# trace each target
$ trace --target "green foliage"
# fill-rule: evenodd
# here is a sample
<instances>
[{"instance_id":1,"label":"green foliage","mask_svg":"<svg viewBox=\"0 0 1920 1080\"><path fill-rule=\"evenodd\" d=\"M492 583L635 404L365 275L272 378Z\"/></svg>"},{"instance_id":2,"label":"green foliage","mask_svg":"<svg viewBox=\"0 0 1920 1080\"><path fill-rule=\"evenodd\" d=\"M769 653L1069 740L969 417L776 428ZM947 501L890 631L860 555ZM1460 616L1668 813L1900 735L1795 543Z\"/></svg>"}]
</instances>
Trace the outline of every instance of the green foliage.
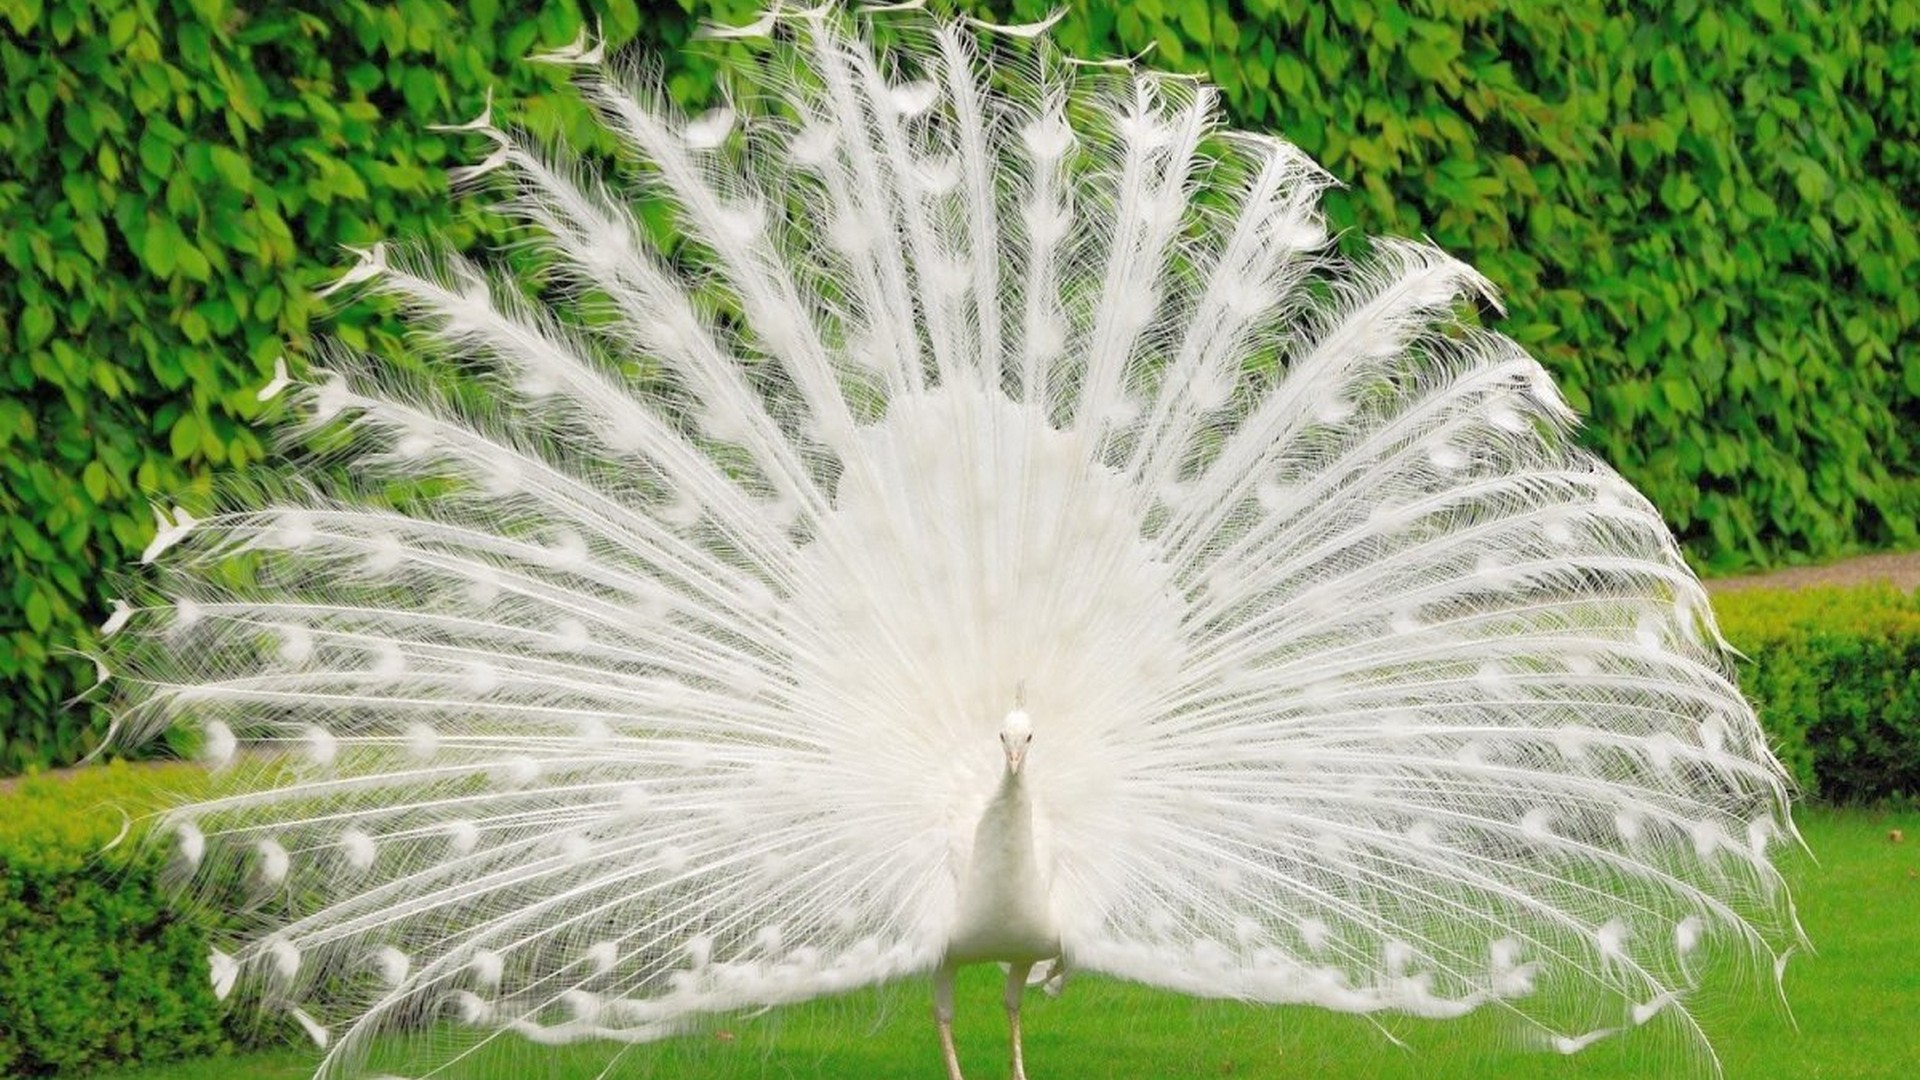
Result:
<instances>
[{"instance_id":1,"label":"green foliage","mask_svg":"<svg viewBox=\"0 0 1920 1080\"><path fill-rule=\"evenodd\" d=\"M456 5L442 0L246 5L217 0L37 0L0 7L0 161L0 396L0 555L6 570L0 606L0 774L76 758L99 741L105 726L95 711L60 704L95 681L92 664L69 653L89 643L115 589L104 577L131 565L153 532L152 505L206 507L215 475L262 459L255 394L278 356L306 354L323 311L310 292L350 260L341 246L438 232L463 245L483 236L487 221L446 192L445 169L476 157L472 141L427 129L478 114L488 93L540 112L564 80L554 69L521 62L529 50L568 43L583 25L572 0ZM639 36L677 53L694 26L687 14L616 0L597 13L615 43ZM360 347L379 331L365 311L351 310L329 330ZM670 89L689 99L710 93L710 65L676 71ZM578 108L544 111L578 119Z\"/></svg>"},{"instance_id":2,"label":"green foliage","mask_svg":"<svg viewBox=\"0 0 1920 1080\"><path fill-rule=\"evenodd\" d=\"M1805 792L1828 802L1849 803L1920 797L1920 594L1906 595L1887 586L1776 591L1755 589L1729 593L1714 599L1724 635L1753 661L1741 670L1741 687L1754 702L1777 751Z\"/></svg>"},{"instance_id":3,"label":"green foliage","mask_svg":"<svg viewBox=\"0 0 1920 1080\"><path fill-rule=\"evenodd\" d=\"M1331 199L1332 220L1375 234L1429 235L1491 277L1509 308L1499 326L1541 357L1588 420L1587 439L1651 497L1699 563L1724 569L1915 540L1920 492L1920 242L1910 210L1920 183L1920 5L1911 0L1786 0L1526 3L1491 0L1244 0L1245 18L1199 0L1141 0L1105 7L1063 36L1097 49L1158 46L1156 62L1209 74L1242 124L1280 131L1353 186Z\"/></svg>"},{"instance_id":4,"label":"green foliage","mask_svg":"<svg viewBox=\"0 0 1920 1080\"><path fill-rule=\"evenodd\" d=\"M171 911L160 882L163 854L132 837L102 854L123 824L122 813L152 809L162 785L191 785L199 774L190 768L131 768L123 764L64 776L27 777L14 792L0 794L0 1003L0 1075L25 1077L119 1064L150 1062L209 1052L229 1045L222 1014L207 977L207 936L203 928Z\"/></svg>"},{"instance_id":5,"label":"green foliage","mask_svg":"<svg viewBox=\"0 0 1920 1080\"><path fill-rule=\"evenodd\" d=\"M1697 561L1726 568L1915 540L1920 493L1920 243L1908 212L1920 175L1920 2L1904 0L1542 4L1485 0L1143 0L1113 5L1082 2L1057 31L1063 47L1084 56L1156 50L1152 64L1210 75L1237 124L1284 133L1352 185L1330 199L1333 222L1369 233L1427 234L1492 277L1510 308L1500 326L1542 356L1589 419L1588 439L1660 505ZM344 263L340 245L442 232L461 245L491 238L487 219L445 194L444 168L473 158L474 146L426 127L475 115L490 88L508 111L548 115L580 137L554 72L519 61L531 48L570 41L583 22L576 0L408 0L242 5L225 0L20 0L0 10L0 161L0 464L7 583L0 587L0 772L76 758L105 728L95 712L58 705L93 682L92 665L61 650L87 646L114 589L102 576L129 565L152 533L151 502L205 506L215 476L261 458L254 394L279 354L306 355L319 315L309 291ZM592 0L608 38L665 56L668 90L690 106L713 98L712 54L684 52L698 0L666 6ZM356 307L328 326L351 346L383 337L379 325ZM1055 0L965 3L1008 22L1040 18ZM754 0L723 0L721 17L743 22Z\"/></svg>"}]
</instances>

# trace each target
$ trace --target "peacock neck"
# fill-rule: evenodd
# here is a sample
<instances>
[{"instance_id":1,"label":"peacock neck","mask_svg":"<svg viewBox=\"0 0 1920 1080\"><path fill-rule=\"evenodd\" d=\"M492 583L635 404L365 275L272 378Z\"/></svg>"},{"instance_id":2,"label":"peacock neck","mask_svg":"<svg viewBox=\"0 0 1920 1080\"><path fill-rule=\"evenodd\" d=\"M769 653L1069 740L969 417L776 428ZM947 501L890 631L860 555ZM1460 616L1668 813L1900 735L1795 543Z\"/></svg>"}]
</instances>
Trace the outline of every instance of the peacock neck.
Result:
<instances>
[{"instance_id":1,"label":"peacock neck","mask_svg":"<svg viewBox=\"0 0 1920 1080\"><path fill-rule=\"evenodd\" d=\"M1023 772L1007 768L1002 770L1000 780L996 794L996 800L1014 801L1024 806L1027 802L1027 791Z\"/></svg>"},{"instance_id":2,"label":"peacock neck","mask_svg":"<svg viewBox=\"0 0 1920 1080\"><path fill-rule=\"evenodd\" d=\"M986 844L1007 866L1018 866L1022 871L1037 865L1033 842L1033 809L1024 771L1004 770L994 794L983 812L977 832L977 841Z\"/></svg>"}]
</instances>

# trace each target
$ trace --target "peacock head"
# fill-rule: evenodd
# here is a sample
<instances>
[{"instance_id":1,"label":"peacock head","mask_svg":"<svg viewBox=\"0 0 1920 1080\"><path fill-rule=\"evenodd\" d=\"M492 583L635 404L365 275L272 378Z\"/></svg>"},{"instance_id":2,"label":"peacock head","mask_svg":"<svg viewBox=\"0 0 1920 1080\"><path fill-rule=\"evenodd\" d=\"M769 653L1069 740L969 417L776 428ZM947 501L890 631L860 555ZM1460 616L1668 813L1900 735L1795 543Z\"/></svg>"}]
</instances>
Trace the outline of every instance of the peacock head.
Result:
<instances>
[{"instance_id":1,"label":"peacock head","mask_svg":"<svg viewBox=\"0 0 1920 1080\"><path fill-rule=\"evenodd\" d=\"M1031 717L1021 708L1017 707L1006 715L1000 735L1009 773L1018 774L1032 741L1033 734Z\"/></svg>"}]
</instances>

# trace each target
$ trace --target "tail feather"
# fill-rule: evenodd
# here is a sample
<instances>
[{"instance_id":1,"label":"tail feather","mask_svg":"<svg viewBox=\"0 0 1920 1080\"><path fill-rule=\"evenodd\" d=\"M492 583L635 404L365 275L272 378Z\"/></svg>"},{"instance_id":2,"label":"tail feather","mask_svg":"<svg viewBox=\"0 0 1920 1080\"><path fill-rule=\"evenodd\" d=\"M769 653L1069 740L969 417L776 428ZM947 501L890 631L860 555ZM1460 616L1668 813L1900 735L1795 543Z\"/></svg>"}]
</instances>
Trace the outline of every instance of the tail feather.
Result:
<instances>
[{"instance_id":1,"label":"tail feather","mask_svg":"<svg viewBox=\"0 0 1920 1080\"><path fill-rule=\"evenodd\" d=\"M1784 775L1735 685L1704 595L1653 507L1572 441L1574 418L1534 359L1455 312L1491 286L1428 244L1388 240L1353 260L1330 251L1317 197L1332 180L1285 143L1219 129L1217 93L1190 80L1067 63L1020 27L982 43L959 24L900 15L903 45L878 50L836 10L775 10L755 30L774 37L726 108L688 118L584 39L558 52L618 145L630 190L483 117L459 128L486 148L461 182L501 186L542 275L537 287L434 250L370 248L338 284L390 298L418 331L425 372L330 351L288 397L311 457L303 478L238 492L221 513L163 515L155 589L113 616L126 738L176 723L200 731L222 790L172 815L194 886L246 910L249 933L214 961L217 984L283 1008L347 1073L381 1030L460 1027L442 1066L504 1033L541 1041L657 1039L701 1020L927 971L942 959L980 812L998 779L993 727L1012 701L1032 715L1035 837L1072 965L1202 995L1436 1016L1500 1008L1561 1050L1647 1023L1699 1034L1688 1005L1704 945L1777 960L1798 930L1768 848L1792 832Z\"/></svg>"}]
</instances>

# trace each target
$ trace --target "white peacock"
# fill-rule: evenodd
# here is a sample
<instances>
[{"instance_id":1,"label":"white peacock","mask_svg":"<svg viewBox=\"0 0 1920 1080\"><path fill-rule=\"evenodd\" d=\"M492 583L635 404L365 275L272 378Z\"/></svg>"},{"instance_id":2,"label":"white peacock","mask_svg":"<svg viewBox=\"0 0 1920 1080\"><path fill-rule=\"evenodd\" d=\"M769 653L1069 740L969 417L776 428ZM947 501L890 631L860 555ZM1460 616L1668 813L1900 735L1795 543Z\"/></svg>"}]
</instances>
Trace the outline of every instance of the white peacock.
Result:
<instances>
[{"instance_id":1,"label":"white peacock","mask_svg":"<svg viewBox=\"0 0 1920 1080\"><path fill-rule=\"evenodd\" d=\"M1336 253L1316 207L1329 178L1282 140L1222 128L1215 91L1193 80L1061 59L1038 27L998 27L892 13L885 47L860 15L778 10L734 35L767 37L732 107L688 119L582 42L541 59L570 65L625 156L626 188L478 118L491 153L461 178L500 177L546 273L543 301L503 274L435 249L371 248L341 281L398 301L439 365L423 376L334 347L292 391L304 433L323 433L337 463L201 519L162 514L154 593L116 613L122 737L192 726L232 790L173 816L202 884L259 891L254 931L212 957L219 990L241 985L292 1014L326 1050L322 1074L352 1071L375 1032L453 1018L478 1038L658 1040L705 1018L930 973L946 1072L961 1076L950 1032L957 965L1004 961L1016 1078L1023 988L1068 966L1196 995L1444 1018L1493 1006L1560 1051L1655 1019L1699 1037L1687 1003L1703 942L1783 962L1799 934L1768 847L1792 832L1783 775L1735 684L1705 597L1652 505L1570 439L1574 420L1543 369L1512 341L1457 317L1488 283L1428 244L1381 240L1361 259ZM637 200L668 208L676 240L664 247L642 223Z\"/></svg>"}]
</instances>

